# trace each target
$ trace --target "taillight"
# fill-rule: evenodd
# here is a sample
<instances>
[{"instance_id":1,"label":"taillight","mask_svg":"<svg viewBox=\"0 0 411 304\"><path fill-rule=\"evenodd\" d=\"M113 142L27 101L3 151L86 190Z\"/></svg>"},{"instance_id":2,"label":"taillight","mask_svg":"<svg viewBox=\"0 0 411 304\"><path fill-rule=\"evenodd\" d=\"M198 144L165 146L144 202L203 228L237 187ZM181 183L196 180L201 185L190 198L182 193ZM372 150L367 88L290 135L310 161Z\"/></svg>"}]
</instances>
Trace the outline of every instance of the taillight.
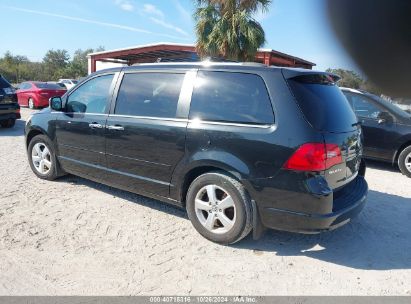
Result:
<instances>
[{"instance_id":1,"label":"taillight","mask_svg":"<svg viewBox=\"0 0 411 304\"><path fill-rule=\"evenodd\" d=\"M322 171L342 162L342 158L341 153L339 146L335 144L313 143L306 143L299 147L283 166L285 169L303 171Z\"/></svg>"}]
</instances>

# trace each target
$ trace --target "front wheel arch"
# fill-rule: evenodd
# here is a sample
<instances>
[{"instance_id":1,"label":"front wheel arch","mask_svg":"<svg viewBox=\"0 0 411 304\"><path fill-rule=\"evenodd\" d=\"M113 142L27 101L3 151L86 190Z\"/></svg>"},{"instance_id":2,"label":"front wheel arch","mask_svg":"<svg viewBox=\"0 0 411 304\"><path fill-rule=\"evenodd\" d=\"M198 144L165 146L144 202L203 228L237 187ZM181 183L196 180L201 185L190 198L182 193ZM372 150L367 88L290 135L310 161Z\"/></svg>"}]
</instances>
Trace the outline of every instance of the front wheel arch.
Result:
<instances>
[{"instance_id":1,"label":"front wheel arch","mask_svg":"<svg viewBox=\"0 0 411 304\"><path fill-rule=\"evenodd\" d=\"M36 129L30 131L29 132L26 137L26 147L27 149L31 141L35 136L40 135L45 135L44 133Z\"/></svg>"},{"instance_id":2,"label":"front wheel arch","mask_svg":"<svg viewBox=\"0 0 411 304\"><path fill-rule=\"evenodd\" d=\"M392 163L394 165L398 165L398 160L401 153L401 152L409 146L411 146L411 140L408 140L402 144L396 151L393 158Z\"/></svg>"},{"instance_id":3,"label":"front wheel arch","mask_svg":"<svg viewBox=\"0 0 411 304\"><path fill-rule=\"evenodd\" d=\"M406 175L406 176L411 178L410 162L411 149L411 145L407 145L399 154L399 155L397 163L400 170L402 174Z\"/></svg>"}]
</instances>

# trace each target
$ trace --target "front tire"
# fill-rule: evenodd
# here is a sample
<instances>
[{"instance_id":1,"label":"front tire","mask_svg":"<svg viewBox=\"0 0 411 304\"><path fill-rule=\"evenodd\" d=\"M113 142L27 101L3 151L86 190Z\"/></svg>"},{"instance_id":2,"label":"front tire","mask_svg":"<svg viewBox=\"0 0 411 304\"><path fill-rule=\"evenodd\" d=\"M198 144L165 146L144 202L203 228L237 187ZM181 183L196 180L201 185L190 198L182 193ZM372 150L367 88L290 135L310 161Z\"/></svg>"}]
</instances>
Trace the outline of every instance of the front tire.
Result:
<instances>
[{"instance_id":1,"label":"front tire","mask_svg":"<svg viewBox=\"0 0 411 304\"><path fill-rule=\"evenodd\" d=\"M401 152L398 158L398 164L399 168L402 173L403 174L411 178L411 146L408 146Z\"/></svg>"},{"instance_id":2,"label":"front tire","mask_svg":"<svg viewBox=\"0 0 411 304\"><path fill-rule=\"evenodd\" d=\"M15 124L16 120L14 119L7 119L9 120L1 121L0 120L0 124L2 128L12 128Z\"/></svg>"},{"instance_id":3,"label":"front tire","mask_svg":"<svg viewBox=\"0 0 411 304\"><path fill-rule=\"evenodd\" d=\"M47 180L54 180L60 176L60 170L52 143L49 138L43 135L37 135L30 141L27 152L30 166L32 170L39 178Z\"/></svg>"},{"instance_id":4,"label":"front tire","mask_svg":"<svg viewBox=\"0 0 411 304\"><path fill-rule=\"evenodd\" d=\"M186 199L186 205L188 216L196 230L204 237L211 241L221 244L232 244L239 241L248 235L252 228L252 205L249 197L245 189L241 183L235 179L221 172L212 172L201 175L193 181L189 188Z\"/></svg>"}]
</instances>

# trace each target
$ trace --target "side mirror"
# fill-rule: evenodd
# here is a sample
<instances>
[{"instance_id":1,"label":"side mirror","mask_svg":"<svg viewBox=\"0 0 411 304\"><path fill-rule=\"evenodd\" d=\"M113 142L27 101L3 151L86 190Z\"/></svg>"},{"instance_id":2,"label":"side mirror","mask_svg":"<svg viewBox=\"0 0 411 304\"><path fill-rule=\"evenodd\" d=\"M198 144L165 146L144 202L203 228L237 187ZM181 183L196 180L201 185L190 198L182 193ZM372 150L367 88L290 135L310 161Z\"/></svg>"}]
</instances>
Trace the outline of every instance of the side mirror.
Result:
<instances>
[{"instance_id":1,"label":"side mirror","mask_svg":"<svg viewBox=\"0 0 411 304\"><path fill-rule=\"evenodd\" d=\"M52 110L57 111L62 111L63 108L62 103L62 99L59 97L53 97L49 99L49 105Z\"/></svg>"},{"instance_id":2,"label":"side mirror","mask_svg":"<svg viewBox=\"0 0 411 304\"><path fill-rule=\"evenodd\" d=\"M379 124L386 123L392 123L394 120L391 114L387 112L380 112L377 118L378 118L378 122Z\"/></svg>"}]
</instances>

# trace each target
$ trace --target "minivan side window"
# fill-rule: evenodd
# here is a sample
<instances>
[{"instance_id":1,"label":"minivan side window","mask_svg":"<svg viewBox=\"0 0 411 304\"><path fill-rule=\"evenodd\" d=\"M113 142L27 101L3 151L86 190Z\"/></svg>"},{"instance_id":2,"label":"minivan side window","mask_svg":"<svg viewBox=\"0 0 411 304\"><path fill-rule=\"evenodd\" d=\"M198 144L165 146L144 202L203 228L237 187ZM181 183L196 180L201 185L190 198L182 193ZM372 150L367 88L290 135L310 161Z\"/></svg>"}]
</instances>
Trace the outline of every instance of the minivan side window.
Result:
<instances>
[{"instance_id":1,"label":"minivan side window","mask_svg":"<svg viewBox=\"0 0 411 304\"><path fill-rule=\"evenodd\" d=\"M352 106L353 109L355 113L358 117L363 117L368 118L377 119L381 111L378 106L375 105L366 98L359 95L353 94L346 94L347 98Z\"/></svg>"},{"instance_id":2,"label":"minivan side window","mask_svg":"<svg viewBox=\"0 0 411 304\"><path fill-rule=\"evenodd\" d=\"M185 75L184 73L170 73L144 72L142 73L128 73L124 75L119 91L114 114L122 115L152 117L167 118L176 118L177 107L181 89Z\"/></svg>"},{"instance_id":3,"label":"minivan side window","mask_svg":"<svg viewBox=\"0 0 411 304\"><path fill-rule=\"evenodd\" d=\"M196 80L191 102L190 115L190 119L198 119L208 121L261 124L270 124L274 123L274 115L270 99L264 82L260 76L253 74L231 72L199 71Z\"/></svg>"},{"instance_id":4,"label":"minivan side window","mask_svg":"<svg viewBox=\"0 0 411 304\"><path fill-rule=\"evenodd\" d=\"M88 113L101 114L105 113L108 102L110 88L114 75L110 74L93 78L77 88L74 92L70 94L67 101L66 108L67 112L80 113Z\"/></svg>"}]
</instances>

